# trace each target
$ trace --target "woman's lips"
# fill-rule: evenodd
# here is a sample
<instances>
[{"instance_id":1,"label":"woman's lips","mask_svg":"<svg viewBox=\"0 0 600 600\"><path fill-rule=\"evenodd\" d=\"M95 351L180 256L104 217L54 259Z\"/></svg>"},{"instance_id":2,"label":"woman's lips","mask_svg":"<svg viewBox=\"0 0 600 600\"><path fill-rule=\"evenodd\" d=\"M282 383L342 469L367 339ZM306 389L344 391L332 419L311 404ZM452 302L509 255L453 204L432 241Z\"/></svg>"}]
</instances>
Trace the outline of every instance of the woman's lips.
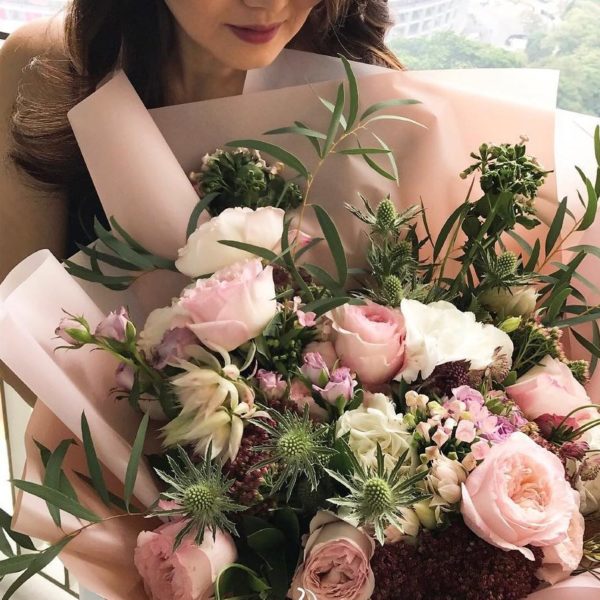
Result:
<instances>
[{"instance_id":1,"label":"woman's lips","mask_svg":"<svg viewBox=\"0 0 600 600\"><path fill-rule=\"evenodd\" d=\"M231 31L241 40L252 44L264 44L270 42L275 38L281 27L282 23L266 26L242 26L228 25Z\"/></svg>"}]
</instances>

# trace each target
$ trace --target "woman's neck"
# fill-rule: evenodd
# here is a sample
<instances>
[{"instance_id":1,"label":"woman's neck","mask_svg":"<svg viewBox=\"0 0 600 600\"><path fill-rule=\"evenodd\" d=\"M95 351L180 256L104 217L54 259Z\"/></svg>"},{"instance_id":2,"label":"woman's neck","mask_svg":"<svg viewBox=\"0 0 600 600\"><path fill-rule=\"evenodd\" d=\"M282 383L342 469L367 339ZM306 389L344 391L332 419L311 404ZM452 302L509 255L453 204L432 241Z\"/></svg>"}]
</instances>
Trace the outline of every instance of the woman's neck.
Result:
<instances>
[{"instance_id":1,"label":"woman's neck","mask_svg":"<svg viewBox=\"0 0 600 600\"><path fill-rule=\"evenodd\" d=\"M163 80L165 84L165 105L174 105L242 94L246 72L233 69L222 64L208 51L201 47L188 37L186 33L176 26L174 50L168 60L163 72Z\"/></svg>"}]
</instances>

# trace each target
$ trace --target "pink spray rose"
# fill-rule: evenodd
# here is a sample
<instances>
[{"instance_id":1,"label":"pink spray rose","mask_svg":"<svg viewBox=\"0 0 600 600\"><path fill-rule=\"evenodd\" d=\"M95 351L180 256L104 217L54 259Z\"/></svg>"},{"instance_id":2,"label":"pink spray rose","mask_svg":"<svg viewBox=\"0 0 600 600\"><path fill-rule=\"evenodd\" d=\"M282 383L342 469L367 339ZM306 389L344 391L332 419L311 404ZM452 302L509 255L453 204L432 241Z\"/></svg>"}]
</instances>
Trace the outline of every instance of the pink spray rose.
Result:
<instances>
[{"instance_id":1,"label":"pink spray rose","mask_svg":"<svg viewBox=\"0 0 600 600\"><path fill-rule=\"evenodd\" d=\"M77 345L83 342L91 341L91 337L86 328L81 322L71 317L63 317L59 323L58 327L55 330L55 334L67 343Z\"/></svg>"},{"instance_id":2,"label":"pink spray rose","mask_svg":"<svg viewBox=\"0 0 600 600\"><path fill-rule=\"evenodd\" d=\"M354 389L357 385L357 381L352 376L350 370L346 367L340 367L333 372L324 388L313 385L313 389L318 392L324 400L330 404L335 405L337 399L341 397L347 402L351 400L354 394Z\"/></svg>"},{"instance_id":3,"label":"pink spray rose","mask_svg":"<svg viewBox=\"0 0 600 600\"><path fill-rule=\"evenodd\" d=\"M312 342L306 346L304 356L309 353L318 353L321 357L329 370L329 371L333 370L338 360L338 356L332 343L328 341L322 341L318 342Z\"/></svg>"},{"instance_id":4,"label":"pink spray rose","mask_svg":"<svg viewBox=\"0 0 600 600\"><path fill-rule=\"evenodd\" d=\"M369 301L363 305L353 305L347 304L332 311L328 315L333 323L333 343L343 365L355 371L363 383L370 385L378 385L388 382L403 366L405 350L404 349L406 332L403 315L398 311Z\"/></svg>"},{"instance_id":5,"label":"pink spray rose","mask_svg":"<svg viewBox=\"0 0 600 600\"><path fill-rule=\"evenodd\" d=\"M140 532L134 556L135 565L143 580L145 590L151 600L207 600L213 596L213 584L219 572L228 565L235 562L237 555L235 544L228 534L218 531L214 540L211 532L206 532L201 546L195 545L193 535L186 536L180 546L173 552L174 542L177 535L186 524L185 519L163 525L153 532Z\"/></svg>"},{"instance_id":6,"label":"pink spray rose","mask_svg":"<svg viewBox=\"0 0 600 600\"><path fill-rule=\"evenodd\" d=\"M570 576L573 571L578 568L583 556L583 549L585 525L585 521L583 516L579 510L579 492L573 491L576 499L577 509L573 511L566 539L554 545L543 548L543 558L542 565L536 574L541 579L548 582L553 585Z\"/></svg>"},{"instance_id":7,"label":"pink spray rose","mask_svg":"<svg viewBox=\"0 0 600 600\"><path fill-rule=\"evenodd\" d=\"M302 412L307 405L308 407L310 416L313 421L322 422L326 421L328 417L328 412L323 408L317 404L312 396L311 390L299 379L294 379L291 383L289 394L289 400L293 402Z\"/></svg>"},{"instance_id":8,"label":"pink spray rose","mask_svg":"<svg viewBox=\"0 0 600 600\"><path fill-rule=\"evenodd\" d=\"M287 384L279 373L268 371L264 369L260 369L256 376L260 389L268 400L273 401L281 400L285 394L287 388Z\"/></svg>"},{"instance_id":9,"label":"pink spray rose","mask_svg":"<svg viewBox=\"0 0 600 600\"><path fill-rule=\"evenodd\" d=\"M188 326L202 342L210 346L217 346L232 351L260 334L277 312L272 267L263 268L260 260L255 259L244 262L239 262L216 272L210 278L198 280L193 288L186 290L180 302L189 315L192 322Z\"/></svg>"},{"instance_id":10,"label":"pink spray rose","mask_svg":"<svg viewBox=\"0 0 600 600\"><path fill-rule=\"evenodd\" d=\"M310 592L319 600L369 600L374 590L374 576L369 564L374 552L374 543L366 534L329 512L321 511L312 520L310 526L310 535L305 546L303 563L296 571L289 594L293 600L311 597Z\"/></svg>"},{"instance_id":11,"label":"pink spray rose","mask_svg":"<svg viewBox=\"0 0 600 600\"><path fill-rule=\"evenodd\" d=\"M546 413L564 416L576 408L590 404L591 402L584 388L574 377L567 365L547 355L540 363L525 374L513 385L507 388L508 395L519 406L526 417L533 420ZM581 423L593 418L595 410L591 409L586 409L577 412L572 416Z\"/></svg>"},{"instance_id":12,"label":"pink spray rose","mask_svg":"<svg viewBox=\"0 0 600 600\"><path fill-rule=\"evenodd\" d=\"M572 489L565 479L565 472L561 462L556 456L540 446L523 433L515 432L503 443L492 446L482 463L474 469L462 486L462 497L461 512L468 527L480 537L490 544L506 550L517 550L532 561L534 557L528 545L543 547L563 542L567 539L568 531L573 511L578 511L579 506Z\"/></svg>"},{"instance_id":13,"label":"pink spray rose","mask_svg":"<svg viewBox=\"0 0 600 600\"><path fill-rule=\"evenodd\" d=\"M330 374L328 366L322 356L317 352L306 352L303 357L303 365L301 369L302 374L314 384L320 384L324 385L329 380Z\"/></svg>"},{"instance_id":14,"label":"pink spray rose","mask_svg":"<svg viewBox=\"0 0 600 600\"><path fill-rule=\"evenodd\" d=\"M121 307L116 311L112 312L103 320L99 323L95 331L95 335L97 336L116 340L120 342L125 342L127 335L127 326L130 320L126 307Z\"/></svg>"}]
</instances>

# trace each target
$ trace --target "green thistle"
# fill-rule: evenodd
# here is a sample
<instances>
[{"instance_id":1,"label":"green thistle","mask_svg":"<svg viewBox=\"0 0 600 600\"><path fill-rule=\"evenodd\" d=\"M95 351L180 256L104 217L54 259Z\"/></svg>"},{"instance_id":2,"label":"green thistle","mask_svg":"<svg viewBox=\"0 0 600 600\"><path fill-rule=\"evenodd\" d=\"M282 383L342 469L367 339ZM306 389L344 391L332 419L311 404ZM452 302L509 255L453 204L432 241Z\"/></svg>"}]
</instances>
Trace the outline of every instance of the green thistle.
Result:
<instances>
[{"instance_id":1,"label":"green thistle","mask_svg":"<svg viewBox=\"0 0 600 600\"><path fill-rule=\"evenodd\" d=\"M376 215L376 223L379 228L384 231L393 228L397 215L397 211L392 201L388 197L378 204Z\"/></svg>"},{"instance_id":2,"label":"green thistle","mask_svg":"<svg viewBox=\"0 0 600 600\"><path fill-rule=\"evenodd\" d=\"M292 412L280 413L276 411L271 411L275 425L271 425L263 420L251 421L271 435L270 442L256 447L256 451L269 453L270 458L258 463L255 468L261 468L275 463L279 468L272 487L272 493L276 493L287 484L287 492L286 496L288 501L299 478L303 476L307 478L310 483L312 490L316 490L319 484L318 469L327 463L331 455L337 452L327 445L331 429L327 426L314 424L310 419L307 407L302 416Z\"/></svg>"},{"instance_id":3,"label":"green thistle","mask_svg":"<svg viewBox=\"0 0 600 600\"><path fill-rule=\"evenodd\" d=\"M499 279L503 280L514 274L518 266L519 260L516 254L510 250L500 255L497 260L496 267L496 274Z\"/></svg>"},{"instance_id":4,"label":"green thistle","mask_svg":"<svg viewBox=\"0 0 600 600\"><path fill-rule=\"evenodd\" d=\"M175 549L180 545L185 536L191 533L195 534L195 543L200 545L208 528L215 536L218 529L237 535L234 523L227 517L228 513L243 511L246 507L234 503L228 494L235 480L225 479L220 466L211 461L212 448L210 444L202 462L194 465L185 449L178 447L179 461L167 456L171 473L156 469L158 476L171 487L161 495L162 499L176 503L178 508L152 511L154 516L180 516L189 521L177 536L175 542Z\"/></svg>"},{"instance_id":5,"label":"green thistle","mask_svg":"<svg viewBox=\"0 0 600 600\"><path fill-rule=\"evenodd\" d=\"M342 508L345 518L354 524L372 526L378 541L383 545L385 540L385 530L390 524L402 530L400 509L412 505L430 497L419 489L416 484L425 478L428 472L424 471L409 477L401 476L401 468L406 458L408 450L399 458L391 472L387 471L384 465L384 458L379 444L377 450L377 468L365 470L348 448L346 453L353 466L353 473L349 478L326 468L327 474L346 488L350 492L348 496L331 498L327 501Z\"/></svg>"},{"instance_id":6,"label":"green thistle","mask_svg":"<svg viewBox=\"0 0 600 600\"><path fill-rule=\"evenodd\" d=\"M383 297L390 306L399 306L404 295L403 292L403 286L401 280L395 275L390 275L384 279L382 293Z\"/></svg>"}]
</instances>

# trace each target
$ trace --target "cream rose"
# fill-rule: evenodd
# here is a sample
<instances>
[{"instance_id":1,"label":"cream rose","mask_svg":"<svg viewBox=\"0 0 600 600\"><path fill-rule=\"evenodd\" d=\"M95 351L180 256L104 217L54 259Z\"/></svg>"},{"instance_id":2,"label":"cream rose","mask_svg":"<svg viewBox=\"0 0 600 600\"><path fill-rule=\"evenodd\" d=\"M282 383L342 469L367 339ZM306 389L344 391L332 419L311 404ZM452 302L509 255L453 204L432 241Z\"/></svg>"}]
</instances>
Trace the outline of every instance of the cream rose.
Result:
<instances>
[{"instance_id":1,"label":"cream rose","mask_svg":"<svg viewBox=\"0 0 600 600\"><path fill-rule=\"evenodd\" d=\"M474 313L460 311L453 305L443 300L426 305L414 300L405 299L401 304L401 310L406 323L405 362L395 379L411 383L419 377L428 378L436 367L446 363L465 360L469 362L473 370L483 370L495 361L497 348L510 362L514 348L513 343L508 335L494 326L477 322Z\"/></svg>"},{"instance_id":2,"label":"cream rose","mask_svg":"<svg viewBox=\"0 0 600 600\"><path fill-rule=\"evenodd\" d=\"M565 473L562 463L556 456L537 444L523 433L518 432L512 434L505 442L492 447L483 462L473 470L462 487L462 497L461 512L467 526L486 542L505 550L517 550L532 561L534 557L528 546L546 547L564 542L567 538L572 515L579 510L579 503L570 485L565 479Z\"/></svg>"},{"instance_id":3,"label":"cream rose","mask_svg":"<svg viewBox=\"0 0 600 600\"><path fill-rule=\"evenodd\" d=\"M353 305L347 304L333 310L328 315L332 322L333 332L333 344L342 364L355 371L362 382L369 385L376 385L388 382L401 367L404 361L404 342L405 332L404 319L399 311L369 301L363 305Z\"/></svg>"},{"instance_id":4,"label":"cream rose","mask_svg":"<svg viewBox=\"0 0 600 600\"><path fill-rule=\"evenodd\" d=\"M263 207L256 210L238 207L227 209L218 216L203 224L190 236L185 247L179 250L179 257L175 265L180 272L194 278L212 273L236 263L254 257L251 253L221 244L220 241L234 241L262 247L276 251L280 248L281 238L283 231L285 212L281 209L270 207Z\"/></svg>"},{"instance_id":5,"label":"cream rose","mask_svg":"<svg viewBox=\"0 0 600 600\"><path fill-rule=\"evenodd\" d=\"M336 430L336 436L341 437L349 433L348 442L349 446L362 465L366 468L371 467L376 469L377 459L377 445L379 445L384 456L385 465L388 470L393 469L400 455L410 448L411 434L405 430L403 423L403 416L395 412L394 406L387 396L381 393L373 394L366 393L363 404L358 408L344 413L337 423Z\"/></svg>"},{"instance_id":6,"label":"cream rose","mask_svg":"<svg viewBox=\"0 0 600 600\"><path fill-rule=\"evenodd\" d=\"M501 319L513 316L527 316L533 313L536 307L538 295L533 287L527 286L509 288L495 288L483 293L478 299L482 305L491 310Z\"/></svg>"},{"instance_id":7,"label":"cream rose","mask_svg":"<svg viewBox=\"0 0 600 600\"><path fill-rule=\"evenodd\" d=\"M374 552L374 541L360 530L341 520L332 513L321 511L311 521L309 535L304 552L304 562L297 570L288 593L293 600L315 597L319 600L369 600L374 590L374 575L369 564Z\"/></svg>"}]
</instances>

